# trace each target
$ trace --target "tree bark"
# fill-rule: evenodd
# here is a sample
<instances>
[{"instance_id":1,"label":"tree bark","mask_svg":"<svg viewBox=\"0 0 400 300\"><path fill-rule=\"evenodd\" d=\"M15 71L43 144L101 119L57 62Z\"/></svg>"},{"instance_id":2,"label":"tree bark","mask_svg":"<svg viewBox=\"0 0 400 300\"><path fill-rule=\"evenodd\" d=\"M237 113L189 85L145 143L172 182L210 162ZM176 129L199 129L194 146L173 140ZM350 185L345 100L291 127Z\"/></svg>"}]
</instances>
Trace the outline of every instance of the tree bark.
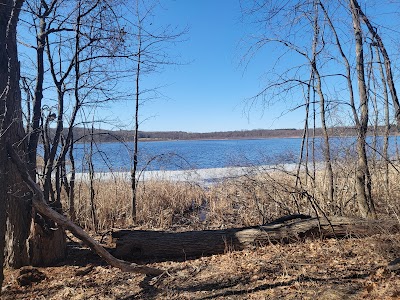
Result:
<instances>
[{"instance_id":1,"label":"tree bark","mask_svg":"<svg viewBox=\"0 0 400 300\"><path fill-rule=\"evenodd\" d=\"M52 1L48 5L45 1L41 1L36 11L30 11L31 14L38 19L36 42L36 82L34 96L32 116L31 125L31 130L28 134L28 166L31 178L36 181L36 162L38 142L42 128L41 129L42 110L43 88L45 73L45 50L47 46L48 36L50 32L46 22L50 23L54 20L52 15L54 11L57 1ZM33 211L34 217L34 222L30 225L31 232L28 240L30 260L31 265L40 266L50 265L65 258L66 250L66 243L64 231L60 228L52 231L53 224ZM53 160L51 155L45 158L46 175L44 188L47 201L54 193L52 186L52 176L54 168ZM61 190L59 176L60 166L56 165L56 200L54 206L61 208L60 199L60 194ZM53 164L46 166L49 161ZM53 154L52 149L48 153ZM52 252L47 250L52 248Z\"/></svg>"},{"instance_id":2,"label":"tree bark","mask_svg":"<svg viewBox=\"0 0 400 300\"><path fill-rule=\"evenodd\" d=\"M389 230L386 232L396 232L399 228L398 222L379 222L370 220L341 217L332 217L328 219L324 218L310 218L281 223L275 222L265 225L243 228L237 228L222 230L213 230L182 232L146 231L141 230L137 231L123 230L113 232L112 236L116 246L113 255L119 258L131 261L144 258L153 259L185 259L223 253L227 251L247 249L271 243L287 243L294 242L308 238L335 238L355 236L367 236L379 233L383 230Z\"/></svg>"},{"instance_id":3,"label":"tree bark","mask_svg":"<svg viewBox=\"0 0 400 300\"><path fill-rule=\"evenodd\" d=\"M0 245L2 252L4 248L5 259L5 263L14 267L19 267L29 262L26 244L26 240L29 234L29 227L31 216L31 208L29 190L22 184L22 180L16 168L8 159L6 155L5 148L6 144L15 144L18 152L24 157L26 152L26 143L24 139L25 134L22 121L21 98L19 83L19 66L16 39L16 29L21 6L22 6L23 0L2 0L0 3L0 74L0 120L1 124L0 141L0 168L2 187L1 193L2 210L1 222L3 225L4 217L4 210L7 210L6 230L5 237L5 248Z\"/></svg>"},{"instance_id":4,"label":"tree bark","mask_svg":"<svg viewBox=\"0 0 400 300\"><path fill-rule=\"evenodd\" d=\"M138 29L137 40L138 44L137 49L137 60L136 64L135 85L135 117L134 138L133 161L133 167L131 171L131 180L132 198L131 217L134 224L137 222L137 190L139 181L137 177L136 179L137 174L138 160L138 148L139 114L140 85L142 61L142 42L143 38L142 33L142 26L140 14L139 9L139 2L136 2L137 20L137 25Z\"/></svg>"},{"instance_id":5,"label":"tree bark","mask_svg":"<svg viewBox=\"0 0 400 300\"><path fill-rule=\"evenodd\" d=\"M382 155L384 162L384 175L386 199L389 201L389 187L390 189L389 182L389 155L388 151L389 147L390 125L389 99L386 80L382 64L380 55L379 48L375 47L376 54L378 66L380 74L381 81L383 94L384 110L384 120L385 128L383 144L383 150Z\"/></svg>"},{"instance_id":6,"label":"tree bark","mask_svg":"<svg viewBox=\"0 0 400 300\"><path fill-rule=\"evenodd\" d=\"M391 66L391 61L383 42L375 27L371 23L368 17L364 13L359 4L357 0L351 0L352 4L357 11L365 25L366 25L374 40L376 41L384 59L384 63L386 72L386 78L390 93L392 98L393 104L395 111L395 116L397 124L398 129L400 129L400 105L398 97L396 88L394 82L393 74Z\"/></svg>"},{"instance_id":7,"label":"tree bark","mask_svg":"<svg viewBox=\"0 0 400 300\"><path fill-rule=\"evenodd\" d=\"M352 15L355 40L356 59L357 79L359 93L360 107L360 122L358 127L357 150L358 160L356 174L356 182L357 200L362 217L370 217L375 218L376 216L374 205L371 195L371 178L370 178L368 162L366 152L366 135L368 128L368 98L365 80L363 43L362 36L362 31L360 23L360 14L359 9L354 0L350 0L350 7Z\"/></svg>"},{"instance_id":8,"label":"tree bark","mask_svg":"<svg viewBox=\"0 0 400 300\"><path fill-rule=\"evenodd\" d=\"M316 86L315 88L319 96L320 110L320 117L324 143L324 148L323 152L324 160L326 168L326 180L328 187L327 195L327 199L330 203L334 203L334 178L331 157L330 143L329 136L327 128L326 120L327 116L326 111L326 105L327 105L324 93L323 93L321 76L319 70L317 66L317 56L318 54L317 47L319 43L320 36L320 32L318 20L318 6L314 4L315 13L313 24L313 29L314 33L313 36L312 51L313 55L311 61L311 65L312 71L316 81Z\"/></svg>"},{"instance_id":9,"label":"tree bark","mask_svg":"<svg viewBox=\"0 0 400 300\"><path fill-rule=\"evenodd\" d=\"M21 193L17 193L21 180L16 176L17 172L16 168L10 165L7 154L6 144L19 141L20 136L23 131L22 124L21 113L21 96L19 86L19 65L17 57L16 30L20 9L24 0L1 0L0 3L0 289L3 281L3 267L5 260L5 254L7 257L6 261L14 265L21 265L27 262L27 252L23 242L27 234L23 227L29 217L28 205L20 197ZM7 253L5 253L5 248L7 242ZM9 205L13 200L13 206ZM17 122L14 121L16 117Z\"/></svg>"},{"instance_id":10,"label":"tree bark","mask_svg":"<svg viewBox=\"0 0 400 300\"><path fill-rule=\"evenodd\" d=\"M44 68L44 53L46 41L46 20L51 11L49 9L45 9L45 12L39 16L39 31L36 39L37 43L36 48L36 65L37 69L36 78L36 82L34 94L32 116L32 120L28 120L31 122L30 130L28 137L28 165L31 176L36 181L37 148L40 132L40 123L42 115L43 86L45 69Z\"/></svg>"}]
</instances>

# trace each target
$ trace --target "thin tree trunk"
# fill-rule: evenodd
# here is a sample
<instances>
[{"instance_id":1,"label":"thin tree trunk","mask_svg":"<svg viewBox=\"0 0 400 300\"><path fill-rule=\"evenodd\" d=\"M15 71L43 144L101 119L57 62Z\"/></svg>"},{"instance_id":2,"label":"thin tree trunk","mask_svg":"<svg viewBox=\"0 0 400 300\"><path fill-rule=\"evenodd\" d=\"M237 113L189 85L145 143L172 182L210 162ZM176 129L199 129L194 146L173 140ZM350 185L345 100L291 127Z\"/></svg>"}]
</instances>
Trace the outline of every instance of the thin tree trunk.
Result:
<instances>
[{"instance_id":1,"label":"thin tree trunk","mask_svg":"<svg viewBox=\"0 0 400 300\"><path fill-rule=\"evenodd\" d=\"M61 165L58 165L56 168L54 183L55 181L55 202L53 203L53 207L60 212L61 206L61 186L62 188L61 179L62 181L61 172Z\"/></svg>"},{"instance_id":2,"label":"thin tree trunk","mask_svg":"<svg viewBox=\"0 0 400 300\"><path fill-rule=\"evenodd\" d=\"M356 183L357 199L361 215L368 218L376 216L373 202L371 196L371 192L370 177L366 151L366 135L368 127L368 98L365 80L364 61L363 42L359 11L354 0L350 0L350 7L352 14L355 39L356 60L357 78L360 103L360 124L358 129L357 146L357 150L358 160L356 174Z\"/></svg>"},{"instance_id":3,"label":"thin tree trunk","mask_svg":"<svg viewBox=\"0 0 400 300\"><path fill-rule=\"evenodd\" d=\"M79 90L81 73L80 72L80 60L79 55L80 43L81 11L81 1L79 0L78 3L78 16L76 21L75 44L75 72L74 91L75 103L74 110L71 123L68 134L67 139L69 143L69 156L71 164L71 176L69 184L70 188L70 192L68 196L69 206L69 217L73 223L76 219L75 204L75 176L76 172L74 156L74 144L73 127L77 113L81 106Z\"/></svg>"},{"instance_id":4,"label":"thin tree trunk","mask_svg":"<svg viewBox=\"0 0 400 300\"><path fill-rule=\"evenodd\" d=\"M57 82L58 106L57 124L55 133L54 137L50 146L49 156L45 170L45 182L43 187L44 193L45 198L48 203L54 202L54 192L51 181L52 181L52 174L55 167L56 167L55 162L58 148L61 135L63 128L64 101L64 94L62 86L59 82Z\"/></svg>"},{"instance_id":5,"label":"thin tree trunk","mask_svg":"<svg viewBox=\"0 0 400 300\"><path fill-rule=\"evenodd\" d=\"M389 160L388 149L389 145L390 125L389 102L386 80L383 68L382 66L381 55L378 47L375 47L377 60L378 65L380 74L383 94L384 107L384 111L385 129L383 141L383 150L382 152L384 164L384 173L385 187L386 197L389 201Z\"/></svg>"},{"instance_id":6,"label":"thin tree trunk","mask_svg":"<svg viewBox=\"0 0 400 300\"><path fill-rule=\"evenodd\" d=\"M312 71L315 76L316 83L316 87L315 87L319 97L321 125L323 134L324 145L324 149L323 153L325 162L326 170L326 175L328 187L327 196L327 200L332 204L334 200L334 179L331 158L330 144L326 121L326 110L325 112L326 103L325 96L322 89L322 84L320 74L318 69L316 60L317 56L317 47L319 39L318 9L318 5L314 5L315 13L314 11L315 16L313 24L313 28L314 32L312 50L313 54L311 64Z\"/></svg>"},{"instance_id":7,"label":"thin tree trunk","mask_svg":"<svg viewBox=\"0 0 400 300\"><path fill-rule=\"evenodd\" d=\"M384 59L384 63L386 72L386 78L388 87L391 94L392 99L395 110L395 115L397 123L398 128L400 128L400 106L396 88L394 84L394 80L392 71L390 58L387 52L383 42L375 27L371 23L368 18L364 13L359 4L357 0L351 0L351 4L357 11L362 20L365 24L372 35L374 40L376 41Z\"/></svg>"},{"instance_id":8,"label":"thin tree trunk","mask_svg":"<svg viewBox=\"0 0 400 300\"><path fill-rule=\"evenodd\" d=\"M373 47L372 42L369 46L369 62L367 66L367 77L368 81L367 86L367 91L370 91L370 97L373 110L373 131L371 147L372 151L372 155L370 159L372 166L373 170L376 170L377 161L378 143L378 135L379 117L377 97L377 85L375 75L373 71L374 55Z\"/></svg>"},{"instance_id":9,"label":"thin tree trunk","mask_svg":"<svg viewBox=\"0 0 400 300\"><path fill-rule=\"evenodd\" d=\"M135 105L135 116L134 143L133 164L133 168L131 172L132 203L131 214L133 223L136 223L137 217L137 213L136 209L137 203L137 189L138 181L136 177L137 173L138 159L138 141L139 119L138 121L139 115L139 109L140 87L140 81L141 63L142 65L141 56L142 46L141 25L139 20L138 31L139 29L138 36L138 51L137 56L136 75L135 82L136 82Z\"/></svg>"},{"instance_id":10,"label":"thin tree trunk","mask_svg":"<svg viewBox=\"0 0 400 300\"><path fill-rule=\"evenodd\" d=\"M44 54L46 42L46 19L51 11L47 9L43 14L39 16L39 31L37 35L36 56L36 66L37 70L36 75L36 83L35 87L33 103L32 120L28 120L31 122L31 130L28 137L28 157L29 169L31 173L32 178L36 179L36 170L37 150L38 142L40 134L40 123L42 111L43 88L44 76L45 71L44 68Z\"/></svg>"},{"instance_id":11,"label":"thin tree trunk","mask_svg":"<svg viewBox=\"0 0 400 300\"><path fill-rule=\"evenodd\" d=\"M75 177L76 171L75 166L75 162L73 154L73 145L74 147L73 136L71 142L71 143L69 151L69 155L71 164L71 177L69 183L69 190L70 190L68 195L69 207L69 216L72 222L76 221L75 204Z\"/></svg>"},{"instance_id":12,"label":"thin tree trunk","mask_svg":"<svg viewBox=\"0 0 400 300\"><path fill-rule=\"evenodd\" d=\"M55 226L54 222L33 209L34 215L34 219L30 227L30 234L28 240L30 259L30 264L38 266L46 266L51 265L65 258L66 252L66 243L65 234L63 229ZM44 189L46 192L46 200L48 203L52 202L52 204L60 213L62 209L60 202L56 200L51 180L51 171L49 171L54 169L48 167L51 162L51 153L49 133L49 122L55 117L50 114L46 119L42 133L44 150L44 156L45 168L44 172L45 176L44 183ZM56 181L58 194L60 190L59 179L59 171L57 171ZM60 170L61 164L57 164L55 167ZM52 248L52 252L48 250Z\"/></svg>"},{"instance_id":13,"label":"thin tree trunk","mask_svg":"<svg viewBox=\"0 0 400 300\"><path fill-rule=\"evenodd\" d=\"M331 29L334 35L336 43L346 69L346 77L347 85L349 92L349 101L353 116L354 121L357 127L358 127L360 123L355 104L354 96L353 85L351 78L351 67L349 62L344 52L338 35L336 29L333 24L322 2L318 2L321 7L328 22L329 26Z\"/></svg>"},{"instance_id":14,"label":"thin tree trunk","mask_svg":"<svg viewBox=\"0 0 400 300\"><path fill-rule=\"evenodd\" d=\"M96 233L98 229L97 213L96 211L95 200L94 179L94 172L93 157L94 151L93 153L94 133L94 120L93 120L91 129L91 133L90 148L88 158L89 171L90 197L90 203L93 228Z\"/></svg>"},{"instance_id":15,"label":"thin tree trunk","mask_svg":"<svg viewBox=\"0 0 400 300\"><path fill-rule=\"evenodd\" d=\"M31 112L32 112L31 108L31 104L33 97L31 92L30 87L28 83L27 78L23 77L21 77L21 83L26 95L26 99L25 101L26 105L25 120L26 128L25 126L25 131L26 133L30 133L32 129L31 126ZM40 131L39 134L40 136ZM29 150L29 145L28 148Z\"/></svg>"}]
</instances>

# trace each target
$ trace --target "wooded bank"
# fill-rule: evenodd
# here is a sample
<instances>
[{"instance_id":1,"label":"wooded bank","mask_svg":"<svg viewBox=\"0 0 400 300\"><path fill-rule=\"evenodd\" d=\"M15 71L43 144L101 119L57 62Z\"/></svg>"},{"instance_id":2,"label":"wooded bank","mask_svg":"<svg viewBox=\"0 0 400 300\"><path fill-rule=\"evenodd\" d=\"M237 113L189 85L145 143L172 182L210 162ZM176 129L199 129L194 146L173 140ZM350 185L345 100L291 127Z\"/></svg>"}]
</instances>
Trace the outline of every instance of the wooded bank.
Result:
<instances>
[{"instance_id":1,"label":"wooded bank","mask_svg":"<svg viewBox=\"0 0 400 300\"><path fill-rule=\"evenodd\" d=\"M229 131L207 132L165 131L138 131L138 139L144 141L171 140L191 140L236 139L257 139L280 138L301 138L303 134L303 129L286 128L288 129L266 129L244 130ZM95 142L116 142L121 141L126 142L130 142L134 140L135 132L132 130L112 130L94 129L93 136ZM74 127L73 134L75 141L80 142L90 142L92 133L90 128ZM351 127L333 127L328 129L329 136L357 136L356 130ZM373 135L376 129L376 134L383 135L385 129L382 125L375 129L371 127L368 130L368 134ZM321 128L315 128L315 136L322 136L323 133ZM395 125L391 129L390 134L396 134ZM49 134L51 137L54 133L51 128Z\"/></svg>"}]
</instances>

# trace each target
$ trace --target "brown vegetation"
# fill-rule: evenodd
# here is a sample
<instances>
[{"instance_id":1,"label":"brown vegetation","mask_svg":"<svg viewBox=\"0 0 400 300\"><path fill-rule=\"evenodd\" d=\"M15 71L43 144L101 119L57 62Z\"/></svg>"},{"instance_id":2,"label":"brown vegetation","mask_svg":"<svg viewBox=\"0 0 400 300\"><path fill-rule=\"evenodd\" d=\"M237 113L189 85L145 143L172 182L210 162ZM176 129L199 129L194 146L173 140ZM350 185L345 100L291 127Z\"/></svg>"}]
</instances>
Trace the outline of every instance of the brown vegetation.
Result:
<instances>
[{"instance_id":1,"label":"brown vegetation","mask_svg":"<svg viewBox=\"0 0 400 300\"><path fill-rule=\"evenodd\" d=\"M49 264L64 258L64 228L84 241L111 265L117 267L107 251L60 212L68 208L71 218L94 232L109 231L118 226L176 231L259 225L286 214L301 213L335 220L334 216L360 215L364 218L398 219L398 169L394 164L389 167L388 136L393 133L390 116L396 117L397 130L400 126L400 106L394 81L396 66L386 48L389 44L381 39L380 32L384 27L374 26L357 0L350 0L346 9L342 3L328 7L320 1L285 4L278 9L257 1L243 7L256 23L269 30L246 51L244 62L267 44L281 44L281 53L268 77L265 87L249 100L251 107L261 100L266 107L278 100L295 100L289 107L306 109L304 131L292 129L201 133L173 132L138 133L139 73L148 47L142 47L142 23L132 24L138 31L128 32L116 22L127 14L124 8L122 14L98 1L94 3L78 1L76 9L68 10L63 1L42 2L21 11L23 0L6 0L0 11L0 95L0 234L0 264L15 267L38 262ZM155 278L126 274L100 266L98 261L90 256L91 266L81 256L84 248L71 238L69 258L64 266L45 269L25 268L18 271L8 271L2 298L147 298L282 298L399 298L399 236L379 227L378 235L365 239L301 241L298 245L273 245L234 253L227 242L222 256L205 257L189 263L185 261L157 265L146 275L160 275ZM135 175L138 139L214 139L296 137L303 137L298 173L280 172L249 174L208 187L191 183L147 182L136 189ZM133 206L125 181L81 183L74 187L73 145L77 141L131 141L133 136L135 141L133 180ZM135 135L128 131L95 131L76 130L79 109L96 106L127 95L110 89L130 67L115 58L137 60ZM20 11L27 12L23 23L34 32L32 49L36 49L37 69L19 70L21 57L17 55L16 26ZM357 137L356 163L351 160L341 162L333 161L330 137L341 134ZM368 161L366 135L385 136L381 161ZM315 136L323 136L324 171L309 169L317 157L307 151ZM40 186L36 184L37 146L40 135L44 146L44 178ZM168 64L161 47L148 52L153 72L159 64ZM303 56L299 66L278 66L287 59L286 54ZM27 107L23 109L19 83L23 73L30 73L23 80ZM73 174L69 183L66 177L68 152ZM45 104L53 90L58 103L49 107ZM350 127L334 127L335 120L328 121L329 115ZM138 36L138 51L126 50ZM150 34L152 46L163 36ZM61 204L61 188L65 188L64 209ZM315 129L317 114L323 129ZM302 92L304 102L295 99L297 92ZM387 267L387 262L397 257L397 263ZM377 148L376 138L370 147ZM0 287L4 275L0 271ZM264 246L273 241L264 239ZM84 268L73 270L79 264Z\"/></svg>"},{"instance_id":2,"label":"brown vegetation","mask_svg":"<svg viewBox=\"0 0 400 300\"><path fill-rule=\"evenodd\" d=\"M271 245L253 250L230 252L228 248L226 254L200 258L195 260L158 262L151 265L169 271L161 277L149 278L139 274L128 274L101 264L86 252L71 247L67 265L41 269L47 278L41 282L21 287L17 283L18 271L5 270L6 276L3 299L160 299L330 299L398 299L400 295L400 275L386 270L387 261L400 251L400 235L382 235L361 239L310 241L286 245Z\"/></svg>"},{"instance_id":3,"label":"brown vegetation","mask_svg":"<svg viewBox=\"0 0 400 300\"><path fill-rule=\"evenodd\" d=\"M222 299L228 296L233 299L266 297L272 299L318 297L322 299L364 298L369 299L394 299L400 295L400 275L386 269L387 263L396 257L400 249L400 239L399 235L383 232L368 238L354 238L347 240L329 239L325 241L312 240L288 245L267 245L257 249L232 252L228 246L224 254L192 260L160 262L150 260L151 266L168 271L164 275L152 279L139 274L126 274L116 269L104 265L71 237L68 260L58 267L39 269L47 276L43 281L20 287L17 282L18 271L7 270L3 298L8 299L39 298L54 299L66 298L75 299L155 299L198 299L211 298ZM191 182L155 181L140 182L138 191L137 224L133 225L129 214L131 194L130 183L121 177L110 181L95 181L95 201L98 223L98 238L105 246L112 247L109 231L115 228L124 228L178 231L228 228L257 225L266 223L278 217L300 211L307 214L345 215L350 216L358 215L353 185L354 167L350 160L342 163L335 162L337 196L334 203L328 203L324 197L325 184L323 172L318 172L314 185L304 177L296 188L295 174L279 171L255 173L211 185L203 186ZM379 163L375 163L373 194L380 218L392 218L398 215L400 206L397 200L400 194L396 181L398 174L393 166L390 175L390 191L385 191ZM94 230L91 214L89 183L83 181L76 184L76 212L77 222L86 229ZM63 208L69 210L66 201Z\"/></svg>"},{"instance_id":4,"label":"brown vegetation","mask_svg":"<svg viewBox=\"0 0 400 300\"><path fill-rule=\"evenodd\" d=\"M350 161L344 161L335 163L335 173L336 197L333 203L326 200L325 192L326 188L324 178L325 174L321 171L317 172L315 187L309 179L302 178L301 183L296 186L296 174L278 170L245 175L210 185L201 185L191 182L161 181L146 181L141 183L138 190L137 223L135 228L148 229L179 230L194 230L252 226L267 223L282 216L297 213L345 216L357 216L357 207L354 189L354 163ZM130 182L116 173L113 180L96 179L95 184L95 204L98 221L98 231L107 231L113 228L126 228L132 226L129 215L131 193ZM386 190L382 175L384 171L380 164L376 162L373 174L374 179L373 196L376 202L379 216L383 218L396 215L400 212L400 206L397 200L400 196L400 190L396 184L398 174L395 167L391 167L390 180L390 191ZM76 216L78 224L84 228L94 231L91 213L89 183L85 181L76 182ZM64 202L63 207L68 211L68 203Z\"/></svg>"}]
</instances>

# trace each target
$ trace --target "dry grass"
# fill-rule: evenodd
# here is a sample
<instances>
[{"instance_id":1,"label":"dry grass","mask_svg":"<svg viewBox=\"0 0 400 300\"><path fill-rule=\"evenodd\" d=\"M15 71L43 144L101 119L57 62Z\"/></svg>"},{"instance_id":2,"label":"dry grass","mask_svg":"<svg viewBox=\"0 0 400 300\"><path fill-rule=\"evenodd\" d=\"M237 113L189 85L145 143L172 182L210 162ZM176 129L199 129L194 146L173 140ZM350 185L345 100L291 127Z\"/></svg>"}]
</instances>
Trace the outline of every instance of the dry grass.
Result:
<instances>
[{"instance_id":1,"label":"dry grass","mask_svg":"<svg viewBox=\"0 0 400 300\"><path fill-rule=\"evenodd\" d=\"M17 284L18 270L6 270L2 299L208 299L400 299L400 272L390 271L386 268L388 262L397 257L400 250L400 235L384 233L370 237L346 239L308 240L290 244L267 245L256 249L239 251L182 261L151 262L152 266L169 272L159 278L150 278L140 274L125 273L104 264L88 250L73 243L69 244L68 259L59 266L40 269L47 277L42 282L22 287ZM267 222L279 216L297 212L314 214L316 206L327 214L357 215L357 207L354 196L354 166L349 162L335 164L335 179L336 195L334 203L329 203L325 198L326 183L323 172L317 172L314 180L303 173L296 185L296 174L277 171L253 174L208 186L200 186L193 183L151 181L140 184L138 194L138 224L141 228L178 230L216 228L253 225ZM111 181L95 181L95 194L96 213L99 221L98 230L105 231L113 227L132 227L129 215L131 198L130 184L121 178ZM389 190L385 185L381 166L376 165L373 174L373 194L380 216L397 215L400 207L399 203L400 189L397 184L400 175L391 168ZM89 191L87 182L76 183L76 206L79 223L88 229L93 229L89 203ZM66 202L63 208L68 209Z\"/></svg>"},{"instance_id":2,"label":"dry grass","mask_svg":"<svg viewBox=\"0 0 400 300\"><path fill-rule=\"evenodd\" d=\"M326 183L324 171L320 171L306 176L304 170L297 181L296 172L271 171L261 172L223 181L212 185L204 186L189 182L161 181L147 181L139 184L137 202L137 224L132 224L130 216L131 206L131 193L130 182L117 177L109 181L101 180L95 181L95 209L98 222L98 231L107 231L114 227L128 227L133 225L148 229L160 229L181 230L206 229L263 224L281 216L295 213L337 215L353 216L358 214L358 207L356 202L354 180L355 167L352 161L335 162L335 200L332 204L326 197ZM400 187L397 183L400 175L393 167L390 168L389 189L385 185L382 166L375 164L372 174L373 196L379 214L395 216L400 213ZM78 223L86 229L94 229L91 213L88 182L83 181L76 184L75 203ZM68 203L64 200L63 206L68 212Z\"/></svg>"}]
</instances>

